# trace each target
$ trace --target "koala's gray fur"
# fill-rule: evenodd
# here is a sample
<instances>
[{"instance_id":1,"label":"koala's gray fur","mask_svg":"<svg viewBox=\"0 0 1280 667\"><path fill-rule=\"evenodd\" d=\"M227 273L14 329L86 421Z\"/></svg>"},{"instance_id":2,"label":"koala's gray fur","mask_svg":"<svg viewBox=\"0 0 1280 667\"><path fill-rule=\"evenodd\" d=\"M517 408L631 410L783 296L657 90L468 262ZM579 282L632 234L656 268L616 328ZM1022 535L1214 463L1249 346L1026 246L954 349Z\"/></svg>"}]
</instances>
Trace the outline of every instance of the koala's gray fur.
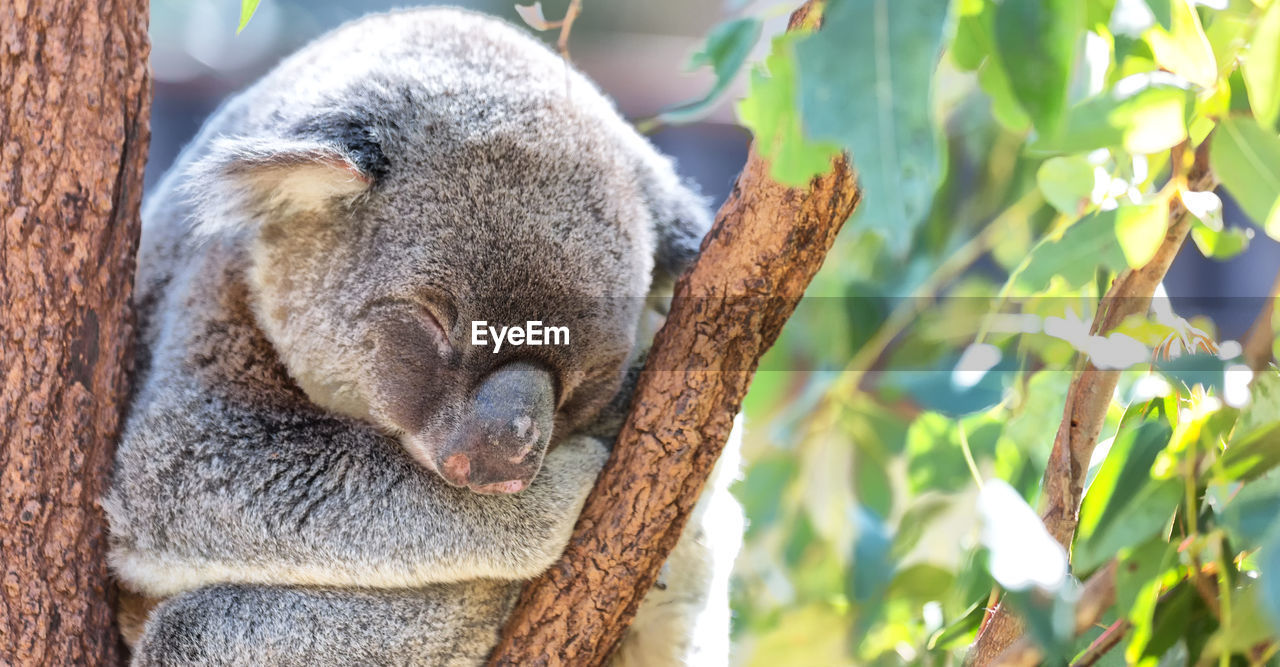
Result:
<instances>
[{"instance_id":1,"label":"koala's gray fur","mask_svg":"<svg viewBox=\"0 0 1280 667\"><path fill-rule=\"evenodd\" d=\"M458 10L427 9L372 16L344 26L300 51L215 114L146 203L137 282L141 332L138 384L105 506L111 523L111 562L126 596L156 600L134 645L134 665L476 664L487 655L521 585L559 557L619 425L622 377L643 346L636 333L650 287L669 282L692 258L709 221L703 200L680 183L670 163L629 127L591 83L543 46L506 23ZM727 574L741 533L741 512L726 491L737 456L730 448L615 661L638 664L717 664L728 660ZM476 384L497 368L534 362L536 382L555 382L554 429L520 465L530 484L520 493L484 481L462 489L441 479L438 435L466 429ZM575 338L568 350L513 350L489 357L456 344L470 319L569 321Z\"/></svg>"}]
</instances>

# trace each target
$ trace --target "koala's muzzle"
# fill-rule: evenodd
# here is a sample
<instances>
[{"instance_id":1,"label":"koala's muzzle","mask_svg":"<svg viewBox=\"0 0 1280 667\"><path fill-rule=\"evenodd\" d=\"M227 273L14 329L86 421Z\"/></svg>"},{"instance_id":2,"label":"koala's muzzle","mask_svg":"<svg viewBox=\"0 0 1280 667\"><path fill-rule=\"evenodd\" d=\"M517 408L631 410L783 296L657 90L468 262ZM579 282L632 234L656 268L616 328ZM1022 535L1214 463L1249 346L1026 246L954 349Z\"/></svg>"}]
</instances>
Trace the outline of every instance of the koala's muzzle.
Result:
<instances>
[{"instance_id":1,"label":"koala's muzzle","mask_svg":"<svg viewBox=\"0 0 1280 667\"><path fill-rule=\"evenodd\" d=\"M456 486L466 487L477 493L494 494L516 493L525 489L539 471L551 435L555 404L553 377L547 370L529 364L517 362L502 367L488 376L476 390L470 409L447 440L435 460L437 470L446 481Z\"/></svg>"}]
</instances>

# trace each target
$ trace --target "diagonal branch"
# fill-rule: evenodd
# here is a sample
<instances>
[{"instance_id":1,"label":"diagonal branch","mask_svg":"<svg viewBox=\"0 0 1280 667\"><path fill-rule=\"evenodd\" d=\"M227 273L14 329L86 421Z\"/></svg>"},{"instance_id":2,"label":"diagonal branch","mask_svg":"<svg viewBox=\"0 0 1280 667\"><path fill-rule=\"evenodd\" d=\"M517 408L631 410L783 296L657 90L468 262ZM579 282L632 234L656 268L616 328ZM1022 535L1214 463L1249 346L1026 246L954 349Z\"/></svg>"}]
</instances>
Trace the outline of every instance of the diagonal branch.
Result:
<instances>
[{"instance_id":1,"label":"diagonal branch","mask_svg":"<svg viewBox=\"0 0 1280 667\"><path fill-rule=\"evenodd\" d=\"M1074 609L1074 633L1078 636L1093 626L1114 603L1116 592L1116 562L1113 560L1101 568L1086 582ZM1043 662L1044 656L1039 646L1028 637L1022 637L998 655L993 663L995 667L1035 667Z\"/></svg>"},{"instance_id":2,"label":"diagonal branch","mask_svg":"<svg viewBox=\"0 0 1280 667\"><path fill-rule=\"evenodd\" d=\"M1077 525L1085 473L1119 378L1119 371L1098 369L1082 358L1067 394L1063 418L1057 432L1042 484L1044 504L1042 519L1050 534L1068 550ZM1176 199L1170 210L1170 221L1164 238L1152 259L1140 268L1121 272L1102 300L1091 330L1091 334L1103 334L1113 329L1129 316L1145 312L1191 228L1190 213ZM980 632L966 659L967 665L989 665L1023 634L1022 622L1001 603ZM1208 166L1208 144L1206 140L1198 149L1188 177L1188 188L1199 191L1211 188L1214 182ZM1181 151L1175 150L1173 165L1180 165Z\"/></svg>"},{"instance_id":3,"label":"diagonal branch","mask_svg":"<svg viewBox=\"0 0 1280 667\"><path fill-rule=\"evenodd\" d=\"M846 159L836 160L832 171L802 188L788 188L771 180L767 163L753 151L705 241L696 264L678 281L666 323L657 336L634 394L631 413L617 440L614 451L585 507L563 558L543 576L527 585L490 660L492 665L601 664L618 645L639 604L677 540L726 439L761 355L771 346L859 199L854 176ZM813 0L792 15L792 27L807 19Z\"/></svg>"}]
</instances>

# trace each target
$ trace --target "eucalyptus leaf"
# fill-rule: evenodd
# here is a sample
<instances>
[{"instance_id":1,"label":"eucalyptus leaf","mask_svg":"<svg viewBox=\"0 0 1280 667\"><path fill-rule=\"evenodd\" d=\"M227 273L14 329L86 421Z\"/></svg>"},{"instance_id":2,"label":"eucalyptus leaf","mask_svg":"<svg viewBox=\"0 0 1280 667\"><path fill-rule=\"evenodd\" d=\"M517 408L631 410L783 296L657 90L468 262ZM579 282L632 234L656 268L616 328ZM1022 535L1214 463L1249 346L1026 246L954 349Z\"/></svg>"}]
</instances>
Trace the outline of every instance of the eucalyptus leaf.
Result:
<instances>
[{"instance_id":1,"label":"eucalyptus leaf","mask_svg":"<svg viewBox=\"0 0 1280 667\"><path fill-rule=\"evenodd\" d=\"M1122 206L1116 211L1115 232L1129 267L1135 269L1144 266L1152 259L1164 238L1168 223L1169 209L1167 200L1161 200L1149 204Z\"/></svg>"},{"instance_id":2,"label":"eucalyptus leaf","mask_svg":"<svg viewBox=\"0 0 1280 667\"><path fill-rule=\"evenodd\" d=\"M1219 513L1219 520L1232 540L1232 546L1237 549L1247 550L1258 547L1270 530L1280 529L1280 477L1271 477L1257 480L1243 486Z\"/></svg>"},{"instance_id":3,"label":"eucalyptus leaf","mask_svg":"<svg viewBox=\"0 0 1280 667\"><path fill-rule=\"evenodd\" d=\"M1273 529L1266 537L1259 553L1259 565L1261 572L1260 595L1266 615L1274 632L1280 633L1280 529Z\"/></svg>"},{"instance_id":4,"label":"eucalyptus leaf","mask_svg":"<svg viewBox=\"0 0 1280 667\"><path fill-rule=\"evenodd\" d=\"M1219 123L1210 151L1210 163L1215 174L1247 215L1273 238L1280 239L1280 135L1263 127L1253 118L1234 116Z\"/></svg>"},{"instance_id":5,"label":"eucalyptus leaf","mask_svg":"<svg viewBox=\"0 0 1280 667\"><path fill-rule=\"evenodd\" d=\"M1056 128L1066 104L1068 88L1085 19L1084 3L1079 0L1005 0L996 6L994 21L996 47L1016 98L1042 133L1051 133Z\"/></svg>"},{"instance_id":6,"label":"eucalyptus leaf","mask_svg":"<svg viewBox=\"0 0 1280 667\"><path fill-rule=\"evenodd\" d=\"M1094 167L1083 154L1060 157L1052 157L1042 163L1036 174L1036 181L1046 200L1062 213L1077 218L1088 205L1094 185Z\"/></svg>"},{"instance_id":7,"label":"eucalyptus leaf","mask_svg":"<svg viewBox=\"0 0 1280 667\"><path fill-rule=\"evenodd\" d=\"M1191 92L1162 77L1152 75L1128 79L1099 95L1081 102L1069 110L1065 121L1056 133L1043 135L1030 145L1030 150L1039 153L1080 153L1101 148L1122 148L1134 154L1149 154L1163 151L1187 139L1186 112L1193 97Z\"/></svg>"},{"instance_id":8,"label":"eucalyptus leaf","mask_svg":"<svg viewBox=\"0 0 1280 667\"><path fill-rule=\"evenodd\" d=\"M1060 276L1072 287L1086 284L1094 279L1098 267L1118 272L1127 266L1125 255L1116 238L1115 229L1115 210L1100 212L1077 221L1065 230L1060 238L1043 242L1033 249L1026 262L1026 268L1014 277L1015 283L1026 289L1037 291L1045 289L1054 276Z\"/></svg>"},{"instance_id":9,"label":"eucalyptus leaf","mask_svg":"<svg viewBox=\"0 0 1280 667\"><path fill-rule=\"evenodd\" d=\"M1173 26L1173 3L1181 0L1144 0L1152 13L1158 25L1167 30L1172 30Z\"/></svg>"},{"instance_id":10,"label":"eucalyptus leaf","mask_svg":"<svg viewBox=\"0 0 1280 667\"><path fill-rule=\"evenodd\" d=\"M792 45L797 33L786 33L773 41L773 49L763 66L752 72L749 95L738 104L738 114L742 124L752 130L755 137L755 149L770 162L770 175L781 184L796 186L807 184L810 179L831 169L832 161L840 152L838 145L828 142L816 142L806 139L801 127L801 119L796 107L797 84Z\"/></svg>"},{"instance_id":11,"label":"eucalyptus leaf","mask_svg":"<svg viewBox=\"0 0 1280 667\"><path fill-rule=\"evenodd\" d=\"M1191 235L1194 242L1204 256L1215 260L1224 261L1234 258L1246 250L1252 238L1249 230L1232 227L1225 228L1221 230L1215 230L1201 223L1197 222L1192 228Z\"/></svg>"},{"instance_id":12,"label":"eucalyptus leaf","mask_svg":"<svg viewBox=\"0 0 1280 667\"><path fill-rule=\"evenodd\" d=\"M1218 75L1218 66L1211 46L1191 0L1171 0L1171 28L1156 27L1148 33L1147 38L1158 65L1206 89L1216 85Z\"/></svg>"},{"instance_id":13,"label":"eucalyptus leaf","mask_svg":"<svg viewBox=\"0 0 1280 667\"><path fill-rule=\"evenodd\" d=\"M830 0L824 8L824 28L795 45L804 130L817 141L831 141L849 150L857 164L864 199L854 224L877 231L888 240L891 250L903 254L915 230L927 214L943 168L931 93L949 2L908 3L897 0Z\"/></svg>"},{"instance_id":14,"label":"eucalyptus leaf","mask_svg":"<svg viewBox=\"0 0 1280 667\"><path fill-rule=\"evenodd\" d=\"M245 29L255 13L261 0L241 0L241 6L238 26L236 32L238 34Z\"/></svg>"},{"instance_id":15,"label":"eucalyptus leaf","mask_svg":"<svg viewBox=\"0 0 1280 667\"><path fill-rule=\"evenodd\" d=\"M676 124L692 122L703 117L719 102L746 61L761 34L761 21L754 17L748 17L720 23L710 31L701 50L691 56L688 66L690 70L709 65L715 74L715 83L703 97L664 111L657 117L663 122Z\"/></svg>"},{"instance_id":16,"label":"eucalyptus leaf","mask_svg":"<svg viewBox=\"0 0 1280 667\"><path fill-rule=\"evenodd\" d=\"M1179 486L1173 486L1170 494L1168 480L1153 480L1150 474L1153 463L1172 437L1172 428L1162 419L1154 419L1121 429L1116 436L1106 458L1084 496L1080 510L1074 550L1076 567L1086 570L1092 569L1121 549L1139 544L1151 537L1172 513L1178 499Z\"/></svg>"},{"instance_id":17,"label":"eucalyptus leaf","mask_svg":"<svg viewBox=\"0 0 1280 667\"><path fill-rule=\"evenodd\" d=\"M1241 72L1248 91L1251 108L1258 121L1266 127L1274 127L1280 114L1280 2L1273 1L1256 27L1251 46L1241 65Z\"/></svg>"},{"instance_id":18,"label":"eucalyptus leaf","mask_svg":"<svg viewBox=\"0 0 1280 667\"><path fill-rule=\"evenodd\" d=\"M957 7L956 33L950 47L950 53L957 66L964 71L975 71L993 50L993 42L991 21L992 13L992 4L986 0L958 0Z\"/></svg>"},{"instance_id":19,"label":"eucalyptus leaf","mask_svg":"<svg viewBox=\"0 0 1280 667\"><path fill-rule=\"evenodd\" d=\"M1280 464L1280 372L1270 369L1255 376L1250 387L1250 403L1242 412L1219 461L1206 472L1220 483L1251 480L1268 472Z\"/></svg>"}]
</instances>

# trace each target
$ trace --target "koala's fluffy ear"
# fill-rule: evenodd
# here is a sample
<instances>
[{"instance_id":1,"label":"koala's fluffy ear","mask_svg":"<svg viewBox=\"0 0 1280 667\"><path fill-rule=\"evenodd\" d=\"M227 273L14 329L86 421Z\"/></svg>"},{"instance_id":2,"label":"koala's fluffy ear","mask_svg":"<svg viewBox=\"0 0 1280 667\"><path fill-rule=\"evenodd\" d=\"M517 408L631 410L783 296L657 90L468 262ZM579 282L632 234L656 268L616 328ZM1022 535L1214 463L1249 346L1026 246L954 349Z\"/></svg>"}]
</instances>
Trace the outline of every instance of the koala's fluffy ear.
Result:
<instances>
[{"instance_id":1,"label":"koala's fluffy ear","mask_svg":"<svg viewBox=\"0 0 1280 667\"><path fill-rule=\"evenodd\" d=\"M210 234L221 230L259 224L271 218L309 212L320 212L349 201L368 191L387 170L388 164L379 147L366 133L348 129L345 134L302 132L324 138L268 139L244 137L220 138L213 141L209 152L190 167L186 175L186 189L196 207L196 233Z\"/></svg>"},{"instance_id":2,"label":"koala's fluffy ear","mask_svg":"<svg viewBox=\"0 0 1280 667\"><path fill-rule=\"evenodd\" d=\"M701 243L711 225L712 219L707 198L703 197L692 182L681 182L668 159L659 158L659 163L646 170L641 179L644 193L654 223L655 252L652 291L661 292L668 290L697 257Z\"/></svg>"}]
</instances>

